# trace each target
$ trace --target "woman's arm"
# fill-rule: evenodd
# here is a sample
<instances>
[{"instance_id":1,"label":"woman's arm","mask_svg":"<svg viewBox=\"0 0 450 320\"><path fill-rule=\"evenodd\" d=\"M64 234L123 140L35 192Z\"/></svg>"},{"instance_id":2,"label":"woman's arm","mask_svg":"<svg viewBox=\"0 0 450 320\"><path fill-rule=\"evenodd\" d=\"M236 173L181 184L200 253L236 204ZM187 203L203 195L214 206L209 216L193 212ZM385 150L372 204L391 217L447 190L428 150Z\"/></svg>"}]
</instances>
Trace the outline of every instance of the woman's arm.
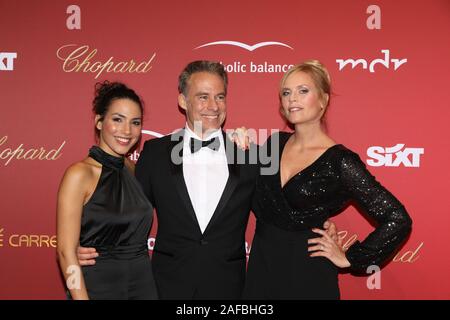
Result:
<instances>
[{"instance_id":1,"label":"woman's arm","mask_svg":"<svg viewBox=\"0 0 450 320\"><path fill-rule=\"evenodd\" d=\"M57 210L57 250L60 267L66 281L67 286L73 299L78 300L89 299L81 270L76 253L79 241L82 209L86 196L86 192L90 177L89 170L84 164L79 163L70 167L66 172L61 182L58 193Z\"/></svg>"},{"instance_id":2,"label":"woman's arm","mask_svg":"<svg viewBox=\"0 0 450 320\"><path fill-rule=\"evenodd\" d=\"M412 221L409 215L401 202L377 181L373 175L368 171L365 165L356 153L348 152L343 157L340 164L341 180L345 190L351 200L355 201L360 208L377 223L376 229L365 238L362 242L356 241L346 252L346 256L354 271L363 272L371 265L377 265L380 267L391 255L397 251L402 243L407 237L411 231Z\"/></svg>"}]
</instances>

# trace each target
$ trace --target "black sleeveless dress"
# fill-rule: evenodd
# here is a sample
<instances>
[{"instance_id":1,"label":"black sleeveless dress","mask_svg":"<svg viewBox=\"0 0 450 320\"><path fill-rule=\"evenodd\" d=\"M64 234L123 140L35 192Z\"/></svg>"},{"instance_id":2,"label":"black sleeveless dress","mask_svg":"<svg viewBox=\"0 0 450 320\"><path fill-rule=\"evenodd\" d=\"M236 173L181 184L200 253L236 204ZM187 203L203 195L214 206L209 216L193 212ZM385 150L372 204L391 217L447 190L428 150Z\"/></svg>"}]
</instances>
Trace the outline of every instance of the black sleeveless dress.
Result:
<instances>
[{"instance_id":1,"label":"black sleeveless dress","mask_svg":"<svg viewBox=\"0 0 450 320\"><path fill-rule=\"evenodd\" d=\"M84 247L94 247L99 254L95 265L82 267L85 282L90 299L157 299L156 287L154 282L151 263L148 251L147 241L152 222L152 213L153 209L135 178L124 164L124 159L110 155L95 145L89 151L89 156L103 165L99 181L91 198L84 206L82 216L80 236L80 245Z\"/></svg>"},{"instance_id":2,"label":"black sleeveless dress","mask_svg":"<svg viewBox=\"0 0 450 320\"><path fill-rule=\"evenodd\" d=\"M253 203L253 210L257 219L255 234L251 249L244 293L245 299L339 299L338 270L332 262L324 257L309 257L307 239L321 236L312 232L312 228L323 228L323 223L330 217L342 211L352 201L377 224L377 228L362 242L357 241L345 252L354 272L365 273L368 266L373 265L381 266L395 251L411 231L411 220L403 205L371 175L357 154L339 144L328 149L312 164L295 175L282 187L279 169L272 175L260 175L257 182ZM270 137L264 147L272 151L271 143L280 143L276 153L271 155L272 161L279 161L284 147L291 134L281 132Z\"/></svg>"}]
</instances>

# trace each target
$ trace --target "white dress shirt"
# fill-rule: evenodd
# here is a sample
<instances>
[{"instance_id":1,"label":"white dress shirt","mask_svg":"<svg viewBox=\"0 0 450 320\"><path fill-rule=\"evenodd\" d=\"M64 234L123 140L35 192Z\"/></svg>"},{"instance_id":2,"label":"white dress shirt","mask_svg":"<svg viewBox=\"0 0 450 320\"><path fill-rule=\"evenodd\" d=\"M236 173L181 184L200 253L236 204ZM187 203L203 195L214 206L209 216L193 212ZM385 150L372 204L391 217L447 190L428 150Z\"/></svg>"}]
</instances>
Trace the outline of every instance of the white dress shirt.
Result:
<instances>
[{"instance_id":1,"label":"white dress shirt","mask_svg":"<svg viewBox=\"0 0 450 320\"><path fill-rule=\"evenodd\" d=\"M225 151L222 131L219 129L210 134L207 138L200 139L186 124L183 141L183 175L189 195L192 204L202 233L204 232L218 204L223 192L229 176L228 168L228 164ZM195 153L191 153L190 144L191 137L201 140L208 140L218 136L220 142L220 146L219 150L215 151L205 146Z\"/></svg>"}]
</instances>

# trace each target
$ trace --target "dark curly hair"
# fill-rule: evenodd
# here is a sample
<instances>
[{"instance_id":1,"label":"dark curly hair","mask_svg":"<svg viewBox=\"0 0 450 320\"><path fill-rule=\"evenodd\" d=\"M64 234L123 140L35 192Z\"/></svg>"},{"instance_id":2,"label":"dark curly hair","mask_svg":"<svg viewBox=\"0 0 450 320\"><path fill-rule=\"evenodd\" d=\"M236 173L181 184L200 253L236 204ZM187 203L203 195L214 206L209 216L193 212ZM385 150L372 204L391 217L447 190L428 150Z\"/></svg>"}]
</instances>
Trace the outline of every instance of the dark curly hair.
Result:
<instances>
[{"instance_id":1,"label":"dark curly hair","mask_svg":"<svg viewBox=\"0 0 450 320\"><path fill-rule=\"evenodd\" d=\"M108 110L113 101L119 99L129 99L137 103L139 107L142 115L144 110L143 104L143 100L137 95L135 91L129 88L125 84L118 82L110 82L106 79L104 82L100 82L95 84L95 96L93 102L93 113L96 115L100 115L99 121L102 121ZM99 137L99 130L95 127L96 136Z\"/></svg>"}]
</instances>

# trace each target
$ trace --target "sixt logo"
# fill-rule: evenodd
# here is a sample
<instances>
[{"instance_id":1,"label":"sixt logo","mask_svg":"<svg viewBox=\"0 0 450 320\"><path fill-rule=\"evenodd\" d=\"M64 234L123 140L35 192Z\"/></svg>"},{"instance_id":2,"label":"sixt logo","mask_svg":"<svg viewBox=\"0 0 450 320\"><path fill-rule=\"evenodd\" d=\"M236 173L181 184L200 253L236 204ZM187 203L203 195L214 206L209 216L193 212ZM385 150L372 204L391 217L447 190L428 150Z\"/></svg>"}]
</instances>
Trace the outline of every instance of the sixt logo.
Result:
<instances>
[{"instance_id":1,"label":"sixt logo","mask_svg":"<svg viewBox=\"0 0 450 320\"><path fill-rule=\"evenodd\" d=\"M17 53L13 52L0 52L0 71L10 71L14 70L14 59L18 58L17 57Z\"/></svg>"},{"instance_id":2,"label":"sixt logo","mask_svg":"<svg viewBox=\"0 0 450 320\"><path fill-rule=\"evenodd\" d=\"M420 167L420 157L424 152L424 148L404 148L406 144L398 144L394 146L386 148L378 146L373 146L368 148L367 154L371 159L366 160L369 166L380 167L378 166L394 167L398 167L402 164L406 167Z\"/></svg>"}]
</instances>

